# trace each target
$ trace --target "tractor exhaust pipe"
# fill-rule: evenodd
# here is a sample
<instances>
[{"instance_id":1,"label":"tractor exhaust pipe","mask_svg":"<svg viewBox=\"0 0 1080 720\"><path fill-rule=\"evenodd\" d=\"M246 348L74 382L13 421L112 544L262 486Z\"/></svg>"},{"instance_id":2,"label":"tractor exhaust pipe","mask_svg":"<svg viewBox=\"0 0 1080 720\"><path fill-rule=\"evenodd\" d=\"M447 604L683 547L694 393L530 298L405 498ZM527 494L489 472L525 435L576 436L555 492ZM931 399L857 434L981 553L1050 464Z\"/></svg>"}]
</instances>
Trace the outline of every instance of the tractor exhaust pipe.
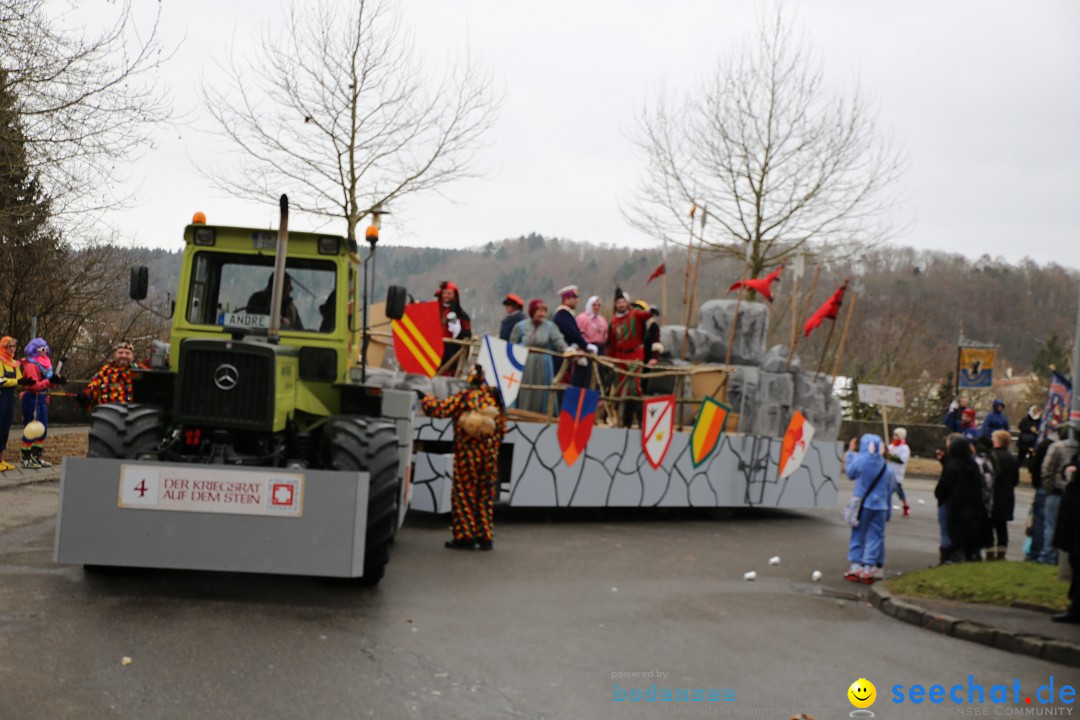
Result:
<instances>
[{"instance_id":1,"label":"tractor exhaust pipe","mask_svg":"<svg viewBox=\"0 0 1080 720\"><path fill-rule=\"evenodd\" d=\"M279 201L280 205L280 218L277 245L275 251L275 258L270 311L270 320L268 334L269 340L274 343L278 342L280 334L286 265L288 237L288 199L286 194L282 194Z\"/></svg>"}]
</instances>

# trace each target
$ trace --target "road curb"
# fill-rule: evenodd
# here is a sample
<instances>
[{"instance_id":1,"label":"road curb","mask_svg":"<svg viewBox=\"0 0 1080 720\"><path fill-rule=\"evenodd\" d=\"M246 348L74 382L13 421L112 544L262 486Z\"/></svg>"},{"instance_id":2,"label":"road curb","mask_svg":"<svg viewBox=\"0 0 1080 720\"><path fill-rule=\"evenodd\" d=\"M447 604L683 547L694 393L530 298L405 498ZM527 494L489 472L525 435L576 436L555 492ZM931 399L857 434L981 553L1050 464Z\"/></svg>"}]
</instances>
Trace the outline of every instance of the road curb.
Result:
<instances>
[{"instance_id":1,"label":"road curb","mask_svg":"<svg viewBox=\"0 0 1080 720\"><path fill-rule=\"evenodd\" d=\"M57 464L49 468L33 470L18 468L0 474L0 491L26 485L59 481L61 476L61 466Z\"/></svg>"},{"instance_id":2,"label":"road curb","mask_svg":"<svg viewBox=\"0 0 1080 720\"><path fill-rule=\"evenodd\" d=\"M980 623L926 610L908 598L902 598L892 595L881 583L871 586L869 599L872 605L887 615L934 632L985 645L1010 652L1026 655L1069 666L1080 667L1080 645L1069 642L1026 633L1020 633L993 627Z\"/></svg>"}]
</instances>

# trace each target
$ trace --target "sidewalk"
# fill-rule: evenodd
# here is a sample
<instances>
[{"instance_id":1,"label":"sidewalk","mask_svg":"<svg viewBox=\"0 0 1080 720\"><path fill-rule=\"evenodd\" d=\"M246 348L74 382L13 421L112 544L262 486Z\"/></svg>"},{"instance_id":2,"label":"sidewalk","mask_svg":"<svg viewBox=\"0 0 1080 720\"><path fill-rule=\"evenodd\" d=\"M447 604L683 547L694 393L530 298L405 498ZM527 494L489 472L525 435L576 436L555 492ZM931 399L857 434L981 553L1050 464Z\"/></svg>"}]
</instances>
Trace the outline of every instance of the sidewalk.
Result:
<instances>
[{"instance_id":1,"label":"sidewalk","mask_svg":"<svg viewBox=\"0 0 1080 720\"><path fill-rule=\"evenodd\" d=\"M20 467L0 473L0 491L13 487L30 484L59 481L61 474L61 465L57 463L51 467L39 469L25 469Z\"/></svg>"},{"instance_id":2,"label":"sidewalk","mask_svg":"<svg viewBox=\"0 0 1080 720\"><path fill-rule=\"evenodd\" d=\"M891 617L931 631L1005 650L1035 657L1073 667L1080 667L1080 625L1051 622L1050 613L1040 611L964 602L896 596L887 590L883 582L871 587L869 598L873 605Z\"/></svg>"}]
</instances>

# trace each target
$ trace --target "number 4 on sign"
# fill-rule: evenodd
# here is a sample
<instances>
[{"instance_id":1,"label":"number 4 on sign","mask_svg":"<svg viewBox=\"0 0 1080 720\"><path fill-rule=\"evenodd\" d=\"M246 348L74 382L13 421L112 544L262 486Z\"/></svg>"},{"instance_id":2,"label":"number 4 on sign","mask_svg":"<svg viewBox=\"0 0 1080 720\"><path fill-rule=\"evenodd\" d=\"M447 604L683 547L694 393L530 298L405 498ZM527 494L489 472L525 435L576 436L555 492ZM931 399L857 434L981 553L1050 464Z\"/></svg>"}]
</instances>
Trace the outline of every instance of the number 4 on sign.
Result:
<instances>
[{"instance_id":1,"label":"number 4 on sign","mask_svg":"<svg viewBox=\"0 0 1080 720\"><path fill-rule=\"evenodd\" d=\"M143 478L134 488L136 492L138 492L140 498L145 497L147 490L146 482Z\"/></svg>"}]
</instances>

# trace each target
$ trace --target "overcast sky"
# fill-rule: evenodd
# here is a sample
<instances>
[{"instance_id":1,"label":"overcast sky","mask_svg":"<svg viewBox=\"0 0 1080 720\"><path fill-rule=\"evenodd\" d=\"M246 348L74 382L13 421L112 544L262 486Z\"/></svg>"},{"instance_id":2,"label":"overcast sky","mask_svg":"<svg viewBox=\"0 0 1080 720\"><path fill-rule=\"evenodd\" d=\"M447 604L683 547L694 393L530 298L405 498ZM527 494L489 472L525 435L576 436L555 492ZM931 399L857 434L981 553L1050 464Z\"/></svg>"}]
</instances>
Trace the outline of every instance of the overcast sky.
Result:
<instances>
[{"instance_id":1,"label":"overcast sky","mask_svg":"<svg viewBox=\"0 0 1080 720\"><path fill-rule=\"evenodd\" d=\"M901 211L915 221L897 244L951 250L975 257L985 253L1015 261L1025 256L1080 267L1080 4L1071 0L1028 2L815 0L787 3L822 62L828 82L845 91L857 82L877 107L879 124L905 145L911 162L903 183L908 199ZM396 206L383 231L383 242L460 247L531 233L642 248L652 242L625 223L618 204L629 199L642 167L631 146L636 114L663 82L673 91L693 90L735 46L754 35L758 4L741 0L547 0L401 0L402 13L429 61L437 65L468 47L488 65L506 96L503 108L478 162L486 175L446 187L449 200L430 194ZM163 72L178 111L188 111L189 125L161 134L157 148L132 165L131 176L140 186L138 206L114 215L121 233L141 245L175 247L194 210L206 211L211 223L266 227L276 224L276 210L219 195L194 168L214 161L223 148L193 128L205 121L195 88L231 43L240 49L283 14L279 4L261 1L164 0L165 43L179 47ZM290 221L293 229L315 229L316 221L299 217Z\"/></svg>"}]
</instances>

